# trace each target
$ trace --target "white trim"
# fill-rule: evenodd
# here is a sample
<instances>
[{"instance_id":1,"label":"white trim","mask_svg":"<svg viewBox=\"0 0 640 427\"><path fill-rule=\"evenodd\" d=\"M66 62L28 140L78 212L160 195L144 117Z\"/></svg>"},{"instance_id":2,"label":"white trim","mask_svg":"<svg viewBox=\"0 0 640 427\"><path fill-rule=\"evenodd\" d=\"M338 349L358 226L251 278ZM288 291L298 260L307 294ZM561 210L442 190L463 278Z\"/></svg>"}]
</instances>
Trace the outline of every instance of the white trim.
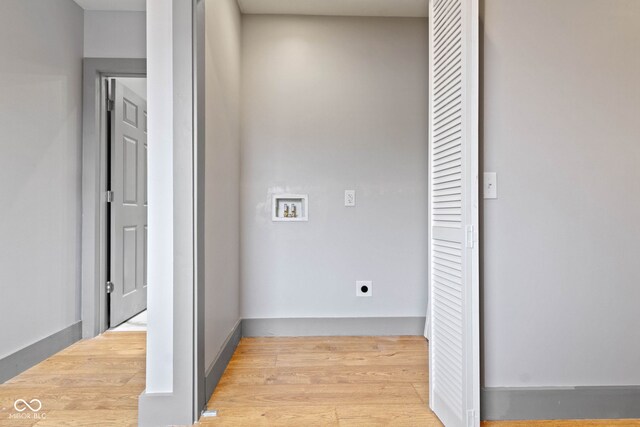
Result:
<instances>
[{"instance_id":1,"label":"white trim","mask_svg":"<svg viewBox=\"0 0 640 427\"><path fill-rule=\"evenodd\" d=\"M154 0L148 2L147 21L149 71L148 75L149 149L149 247L156 245L155 252L149 251L149 274L146 390L140 397L138 419L140 426L177 425L193 424L199 417L198 403L202 371L199 356L201 318L199 314L198 268L203 268L197 261L198 208L198 178L199 122L196 116L202 112L198 108L196 91L202 88L196 84L198 77L195 25L198 8L195 0Z\"/></svg>"}]
</instances>

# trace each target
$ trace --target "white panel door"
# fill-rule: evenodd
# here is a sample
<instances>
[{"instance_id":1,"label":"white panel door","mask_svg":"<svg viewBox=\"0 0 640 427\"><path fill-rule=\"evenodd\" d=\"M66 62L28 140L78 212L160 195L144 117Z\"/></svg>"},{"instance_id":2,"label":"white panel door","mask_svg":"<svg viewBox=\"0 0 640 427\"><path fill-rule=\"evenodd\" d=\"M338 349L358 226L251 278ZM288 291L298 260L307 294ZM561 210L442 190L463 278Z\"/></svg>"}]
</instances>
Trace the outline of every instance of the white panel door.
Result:
<instances>
[{"instance_id":1,"label":"white panel door","mask_svg":"<svg viewBox=\"0 0 640 427\"><path fill-rule=\"evenodd\" d=\"M147 299L146 266L147 250L147 121L146 102L132 91L115 80L112 84L113 107L111 113L111 189L113 196L110 206L111 239L110 256L110 281L113 287L110 297L110 327L114 327L146 309Z\"/></svg>"},{"instance_id":2,"label":"white panel door","mask_svg":"<svg viewBox=\"0 0 640 427\"><path fill-rule=\"evenodd\" d=\"M478 41L479 33L478 0L432 0L430 4L430 61L429 160L430 174L429 220L431 228L429 251L430 271L430 366L430 407L447 427L479 426L479 307L478 186Z\"/></svg>"}]
</instances>

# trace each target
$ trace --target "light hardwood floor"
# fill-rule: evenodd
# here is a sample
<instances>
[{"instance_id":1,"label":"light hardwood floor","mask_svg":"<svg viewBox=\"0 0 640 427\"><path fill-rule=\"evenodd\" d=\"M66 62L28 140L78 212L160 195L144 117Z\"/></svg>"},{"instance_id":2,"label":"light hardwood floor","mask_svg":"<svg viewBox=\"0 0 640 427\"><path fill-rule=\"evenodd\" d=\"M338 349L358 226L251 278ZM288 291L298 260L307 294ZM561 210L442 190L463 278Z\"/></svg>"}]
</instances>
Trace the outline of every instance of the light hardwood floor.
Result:
<instances>
[{"instance_id":1,"label":"light hardwood floor","mask_svg":"<svg viewBox=\"0 0 640 427\"><path fill-rule=\"evenodd\" d=\"M219 411L219 417L200 420L202 425L241 426L292 426L301 427L324 426L436 426L441 425L426 405L428 379L426 342L420 337L337 337L333 338L247 338L243 339L208 406ZM0 386L0 426L105 426L136 426L138 397L145 385L145 332L109 332L94 339L79 342ZM483 427L569 427L640 426L640 420L535 421L483 423ZM9 418L17 413L13 406L16 399L41 399L43 420Z\"/></svg>"},{"instance_id":2,"label":"light hardwood floor","mask_svg":"<svg viewBox=\"0 0 640 427\"><path fill-rule=\"evenodd\" d=\"M146 332L108 332L96 338L79 342L46 360L5 383L0 385L0 426L53 426L57 427L70 426L137 426L138 397L145 387ZM25 399L28 403L32 399L40 399L43 408L37 414L45 419L35 419L28 409L22 413L31 415L31 419L15 419L17 412L14 408L14 402L18 399Z\"/></svg>"},{"instance_id":3,"label":"light hardwood floor","mask_svg":"<svg viewBox=\"0 0 640 427\"><path fill-rule=\"evenodd\" d=\"M441 426L440 422L428 408L428 347L423 337L326 337L322 338L243 338L207 407L219 411L218 418L200 419L202 424L225 426L402 426ZM507 427L640 426L640 420L483 422L483 427Z\"/></svg>"},{"instance_id":4,"label":"light hardwood floor","mask_svg":"<svg viewBox=\"0 0 640 427\"><path fill-rule=\"evenodd\" d=\"M218 417L200 420L205 425L235 426L371 426L384 425L437 426L441 425L426 405L428 377L426 341L420 337L328 337L306 338L243 338L207 407L218 410Z\"/></svg>"}]
</instances>

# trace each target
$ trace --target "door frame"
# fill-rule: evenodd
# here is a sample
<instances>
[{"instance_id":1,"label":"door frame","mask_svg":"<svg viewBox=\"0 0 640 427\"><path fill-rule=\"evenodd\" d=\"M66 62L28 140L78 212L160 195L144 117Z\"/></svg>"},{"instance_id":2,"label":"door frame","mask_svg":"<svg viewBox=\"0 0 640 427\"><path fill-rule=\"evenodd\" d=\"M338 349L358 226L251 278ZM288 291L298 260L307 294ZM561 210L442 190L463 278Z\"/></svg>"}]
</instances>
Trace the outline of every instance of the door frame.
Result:
<instances>
[{"instance_id":1,"label":"door frame","mask_svg":"<svg viewBox=\"0 0 640 427\"><path fill-rule=\"evenodd\" d=\"M108 329L108 300L106 291L107 253L107 212L108 206L106 197L107 183L107 167L106 163L109 147L107 127L106 92L103 83L105 78L116 77L146 77L147 71L146 58L84 58L83 64L82 182L81 284L81 301L82 335L83 339L95 337Z\"/></svg>"}]
</instances>

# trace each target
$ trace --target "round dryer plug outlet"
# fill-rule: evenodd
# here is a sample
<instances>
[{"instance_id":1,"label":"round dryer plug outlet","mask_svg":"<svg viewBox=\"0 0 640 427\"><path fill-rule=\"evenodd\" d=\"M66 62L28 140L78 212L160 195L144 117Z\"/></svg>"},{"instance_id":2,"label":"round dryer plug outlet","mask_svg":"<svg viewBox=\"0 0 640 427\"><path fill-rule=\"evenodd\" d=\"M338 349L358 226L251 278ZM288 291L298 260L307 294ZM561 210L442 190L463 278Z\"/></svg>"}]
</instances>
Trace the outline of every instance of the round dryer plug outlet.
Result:
<instances>
[{"instance_id":1,"label":"round dryer plug outlet","mask_svg":"<svg viewBox=\"0 0 640 427\"><path fill-rule=\"evenodd\" d=\"M356 281L356 296L361 297L371 297L372 295L372 281Z\"/></svg>"}]
</instances>

